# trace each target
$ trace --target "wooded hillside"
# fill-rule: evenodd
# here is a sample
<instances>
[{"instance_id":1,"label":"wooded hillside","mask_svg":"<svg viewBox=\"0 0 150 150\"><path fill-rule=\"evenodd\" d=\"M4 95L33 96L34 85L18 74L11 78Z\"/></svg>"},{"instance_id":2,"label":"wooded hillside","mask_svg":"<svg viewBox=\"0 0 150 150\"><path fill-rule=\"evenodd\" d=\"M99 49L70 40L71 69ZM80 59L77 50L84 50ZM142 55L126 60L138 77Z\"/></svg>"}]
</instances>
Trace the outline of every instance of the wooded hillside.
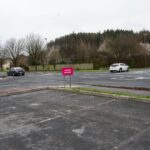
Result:
<instances>
[{"instance_id":1,"label":"wooded hillside","mask_svg":"<svg viewBox=\"0 0 150 150\"><path fill-rule=\"evenodd\" d=\"M132 67L146 67L150 66L150 52L149 47L146 46L150 43L150 32L148 31L143 31L136 33L132 31L120 30L108 30L101 33L74 33L58 38L54 41L49 42L48 44L48 48L49 50L54 49L59 49L59 60L57 60L57 63L90 63L94 63L94 68L98 68L101 66L108 66L112 63L117 62L123 62L128 64ZM53 56L53 61L55 61L55 56Z\"/></svg>"}]
</instances>

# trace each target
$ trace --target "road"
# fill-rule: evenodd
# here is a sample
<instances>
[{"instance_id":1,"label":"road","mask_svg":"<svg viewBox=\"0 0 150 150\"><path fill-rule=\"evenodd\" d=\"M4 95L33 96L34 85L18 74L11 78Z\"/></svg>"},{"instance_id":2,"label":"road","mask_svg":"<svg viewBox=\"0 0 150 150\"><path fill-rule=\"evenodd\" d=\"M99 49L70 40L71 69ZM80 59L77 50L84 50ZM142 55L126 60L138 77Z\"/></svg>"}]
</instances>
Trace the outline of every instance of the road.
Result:
<instances>
[{"instance_id":1,"label":"road","mask_svg":"<svg viewBox=\"0 0 150 150\"><path fill-rule=\"evenodd\" d=\"M146 103L127 100L123 100L79 94L53 90L41 91L23 94L0 97L0 149L3 150L150 150L150 103Z\"/></svg>"},{"instance_id":2,"label":"road","mask_svg":"<svg viewBox=\"0 0 150 150\"><path fill-rule=\"evenodd\" d=\"M107 86L121 87L138 88L145 88L149 90L150 90L150 70L145 70L147 71L140 70L142 71L134 71L119 73L99 72L75 72L74 76L72 78L72 84L88 85ZM36 73L26 73L26 75L22 77L10 77L0 80L0 90L4 89L15 88L26 88L40 86L63 85L64 83L64 79L61 74L62 73L47 72L45 73L40 72ZM66 83L69 83L69 77L66 77Z\"/></svg>"},{"instance_id":3,"label":"road","mask_svg":"<svg viewBox=\"0 0 150 150\"><path fill-rule=\"evenodd\" d=\"M75 82L86 83L93 85L103 85L110 86L125 87L129 87L133 88L135 87L150 88L150 70L146 70L148 71L134 71L118 73L108 73L110 72L102 73L83 73L79 74L79 78L76 79Z\"/></svg>"}]
</instances>

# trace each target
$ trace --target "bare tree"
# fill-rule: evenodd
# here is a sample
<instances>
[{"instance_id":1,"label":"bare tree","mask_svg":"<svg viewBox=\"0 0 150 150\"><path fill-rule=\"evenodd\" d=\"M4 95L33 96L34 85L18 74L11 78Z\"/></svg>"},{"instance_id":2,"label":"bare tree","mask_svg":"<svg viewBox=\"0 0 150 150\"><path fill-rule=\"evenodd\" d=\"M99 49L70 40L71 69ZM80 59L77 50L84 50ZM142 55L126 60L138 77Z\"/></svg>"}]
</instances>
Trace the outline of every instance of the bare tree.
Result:
<instances>
[{"instance_id":1,"label":"bare tree","mask_svg":"<svg viewBox=\"0 0 150 150\"><path fill-rule=\"evenodd\" d=\"M40 60L41 56L42 58L41 51L45 50L44 49L44 42L40 36L34 34L30 34L30 35L26 37L25 41L25 45L27 52L29 55L29 62L31 65L35 65L37 70L37 65L41 64L40 63L41 58Z\"/></svg>"},{"instance_id":2,"label":"bare tree","mask_svg":"<svg viewBox=\"0 0 150 150\"><path fill-rule=\"evenodd\" d=\"M61 61L61 57L60 54L59 49L54 49L50 51L50 55L49 60L50 58L50 63L53 64L54 70L56 69L56 64Z\"/></svg>"},{"instance_id":3,"label":"bare tree","mask_svg":"<svg viewBox=\"0 0 150 150\"><path fill-rule=\"evenodd\" d=\"M3 70L3 66L5 58L5 51L1 46L0 44L0 66L1 70Z\"/></svg>"},{"instance_id":4,"label":"bare tree","mask_svg":"<svg viewBox=\"0 0 150 150\"><path fill-rule=\"evenodd\" d=\"M49 58L48 53L45 48L44 50L43 48L43 50L39 52L39 61L40 65L42 65L44 71L44 66L48 64Z\"/></svg>"},{"instance_id":5,"label":"bare tree","mask_svg":"<svg viewBox=\"0 0 150 150\"><path fill-rule=\"evenodd\" d=\"M23 52L24 48L23 40L17 40L13 38L7 41L6 42L5 46L6 52L6 57L10 59L11 59L13 66L17 66L18 64L18 59L19 55Z\"/></svg>"}]
</instances>

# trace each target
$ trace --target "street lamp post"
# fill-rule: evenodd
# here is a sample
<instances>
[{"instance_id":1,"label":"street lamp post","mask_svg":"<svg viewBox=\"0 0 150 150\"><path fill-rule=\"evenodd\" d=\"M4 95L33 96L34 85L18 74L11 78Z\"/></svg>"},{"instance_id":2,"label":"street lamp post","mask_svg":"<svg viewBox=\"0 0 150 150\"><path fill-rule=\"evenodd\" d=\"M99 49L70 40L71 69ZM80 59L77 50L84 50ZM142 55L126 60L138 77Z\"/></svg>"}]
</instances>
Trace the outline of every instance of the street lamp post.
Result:
<instances>
[{"instance_id":1,"label":"street lamp post","mask_svg":"<svg viewBox=\"0 0 150 150\"><path fill-rule=\"evenodd\" d=\"M46 42L45 45L45 50L46 54L48 53L48 52L47 39L48 38L44 38L45 42ZM47 65L48 63L48 57L49 56L45 55L45 60Z\"/></svg>"},{"instance_id":2,"label":"street lamp post","mask_svg":"<svg viewBox=\"0 0 150 150\"><path fill-rule=\"evenodd\" d=\"M47 38L44 38L46 42L46 50L47 48Z\"/></svg>"},{"instance_id":3,"label":"street lamp post","mask_svg":"<svg viewBox=\"0 0 150 150\"><path fill-rule=\"evenodd\" d=\"M145 70L147 67L147 50L146 39L147 33L145 33L144 36L144 41L145 53Z\"/></svg>"}]
</instances>

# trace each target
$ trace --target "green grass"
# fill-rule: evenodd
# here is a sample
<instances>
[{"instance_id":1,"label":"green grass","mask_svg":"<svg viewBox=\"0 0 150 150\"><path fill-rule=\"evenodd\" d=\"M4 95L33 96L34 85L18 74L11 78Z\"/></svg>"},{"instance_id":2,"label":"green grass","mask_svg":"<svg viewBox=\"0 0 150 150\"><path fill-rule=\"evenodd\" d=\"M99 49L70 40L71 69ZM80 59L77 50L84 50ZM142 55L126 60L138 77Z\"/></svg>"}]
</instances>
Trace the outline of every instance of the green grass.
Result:
<instances>
[{"instance_id":1,"label":"green grass","mask_svg":"<svg viewBox=\"0 0 150 150\"><path fill-rule=\"evenodd\" d=\"M140 95L132 94L124 92L117 92L107 91L101 90L90 88L67 88L66 90L72 91L73 92L88 93L98 94L111 96L118 97L122 97L126 98L135 99L147 101L150 101L150 96L145 96L141 95L143 96Z\"/></svg>"}]
</instances>

